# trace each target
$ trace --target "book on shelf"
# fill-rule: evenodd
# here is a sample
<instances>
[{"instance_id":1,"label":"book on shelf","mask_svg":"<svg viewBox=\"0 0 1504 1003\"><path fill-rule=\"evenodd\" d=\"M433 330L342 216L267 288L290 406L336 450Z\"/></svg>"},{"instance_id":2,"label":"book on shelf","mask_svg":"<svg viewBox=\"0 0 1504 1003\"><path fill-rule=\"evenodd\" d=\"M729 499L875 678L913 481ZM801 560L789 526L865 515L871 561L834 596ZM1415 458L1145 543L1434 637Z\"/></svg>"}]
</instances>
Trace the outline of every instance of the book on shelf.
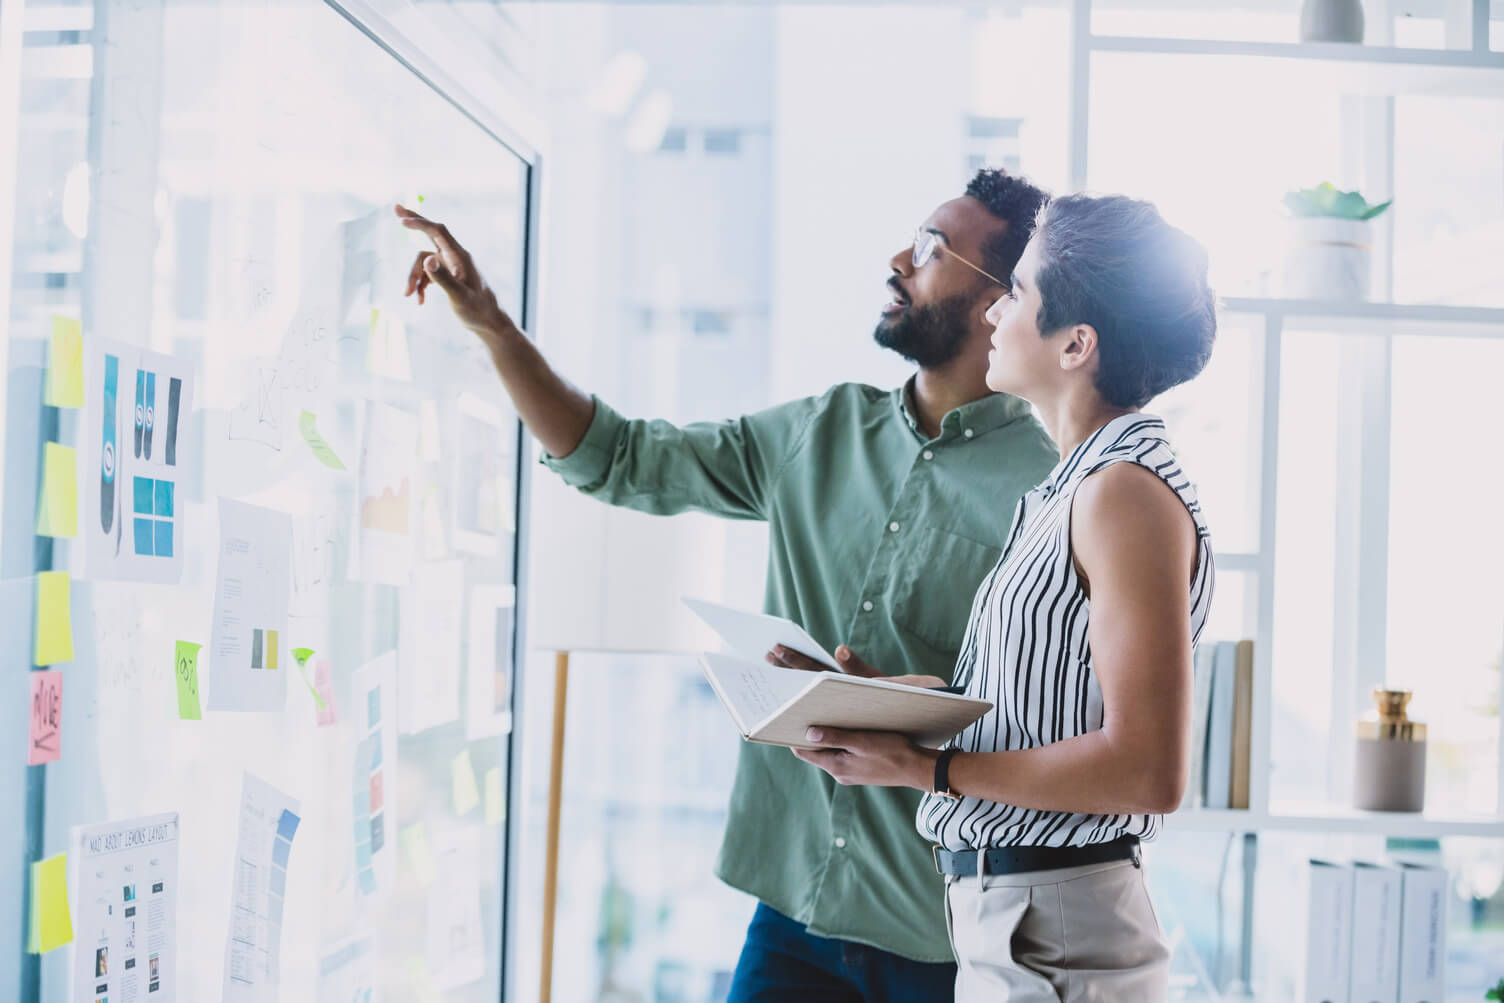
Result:
<instances>
[{"instance_id":1,"label":"book on shelf","mask_svg":"<svg viewBox=\"0 0 1504 1003\"><path fill-rule=\"evenodd\" d=\"M1181 807L1247 810L1251 802L1251 767L1253 675L1253 641L1245 640L1236 642L1203 642L1197 649L1193 672L1192 701L1191 771L1188 790Z\"/></svg>"},{"instance_id":2,"label":"book on shelf","mask_svg":"<svg viewBox=\"0 0 1504 1003\"><path fill-rule=\"evenodd\" d=\"M1247 810L1250 806L1252 722L1253 641L1244 640L1236 643L1234 651L1235 666L1230 791L1230 809Z\"/></svg>"},{"instance_id":3,"label":"book on shelf","mask_svg":"<svg viewBox=\"0 0 1504 1003\"><path fill-rule=\"evenodd\" d=\"M1350 992L1354 871L1351 866L1312 858L1309 863L1308 921L1304 1003L1346 1003Z\"/></svg>"},{"instance_id":4,"label":"book on shelf","mask_svg":"<svg viewBox=\"0 0 1504 1003\"><path fill-rule=\"evenodd\" d=\"M1448 875L1443 869L1401 862L1402 886L1402 911L1399 980L1399 1003L1439 1003L1445 996L1446 925Z\"/></svg>"},{"instance_id":5,"label":"book on shelf","mask_svg":"<svg viewBox=\"0 0 1504 1003\"><path fill-rule=\"evenodd\" d=\"M1398 1000L1399 987L1402 875L1398 868L1358 861L1354 865L1352 955L1352 969L1349 1003L1393 1002Z\"/></svg>"},{"instance_id":6,"label":"book on shelf","mask_svg":"<svg viewBox=\"0 0 1504 1003\"><path fill-rule=\"evenodd\" d=\"M1216 645L1208 643L1197 646L1193 664L1192 721L1191 755L1189 778L1180 808L1184 810L1202 807L1205 803L1205 766L1212 683Z\"/></svg>"},{"instance_id":7,"label":"book on shelf","mask_svg":"<svg viewBox=\"0 0 1504 1003\"><path fill-rule=\"evenodd\" d=\"M1440 1003L1445 997L1446 903L1448 876L1443 869L1405 863L1383 864L1365 862L1343 863L1314 859L1309 861L1309 891L1304 1003Z\"/></svg>"},{"instance_id":8,"label":"book on shelf","mask_svg":"<svg viewBox=\"0 0 1504 1003\"><path fill-rule=\"evenodd\" d=\"M1227 809L1232 807L1231 794L1236 678L1236 646L1230 642L1218 642L1215 646L1211 701L1209 711L1207 750L1205 762L1205 806L1209 809Z\"/></svg>"}]
</instances>

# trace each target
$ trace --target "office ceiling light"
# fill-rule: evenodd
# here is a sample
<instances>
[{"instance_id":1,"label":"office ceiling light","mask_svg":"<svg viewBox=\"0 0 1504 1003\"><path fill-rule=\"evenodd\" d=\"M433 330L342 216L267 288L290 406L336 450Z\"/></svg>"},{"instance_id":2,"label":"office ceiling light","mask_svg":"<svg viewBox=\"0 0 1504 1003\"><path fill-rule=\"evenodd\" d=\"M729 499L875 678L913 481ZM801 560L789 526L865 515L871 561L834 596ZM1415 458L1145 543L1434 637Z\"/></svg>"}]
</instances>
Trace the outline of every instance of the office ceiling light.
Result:
<instances>
[{"instance_id":1,"label":"office ceiling light","mask_svg":"<svg viewBox=\"0 0 1504 1003\"><path fill-rule=\"evenodd\" d=\"M623 116L642 87L647 71L646 61L638 52L628 50L617 53L604 65L596 82L587 96L587 104L596 111L613 119Z\"/></svg>"},{"instance_id":2,"label":"office ceiling light","mask_svg":"<svg viewBox=\"0 0 1504 1003\"><path fill-rule=\"evenodd\" d=\"M634 112L627 127L625 143L630 152L647 153L658 149L669 127L672 116L672 101L667 92L661 89L648 94Z\"/></svg>"}]
</instances>

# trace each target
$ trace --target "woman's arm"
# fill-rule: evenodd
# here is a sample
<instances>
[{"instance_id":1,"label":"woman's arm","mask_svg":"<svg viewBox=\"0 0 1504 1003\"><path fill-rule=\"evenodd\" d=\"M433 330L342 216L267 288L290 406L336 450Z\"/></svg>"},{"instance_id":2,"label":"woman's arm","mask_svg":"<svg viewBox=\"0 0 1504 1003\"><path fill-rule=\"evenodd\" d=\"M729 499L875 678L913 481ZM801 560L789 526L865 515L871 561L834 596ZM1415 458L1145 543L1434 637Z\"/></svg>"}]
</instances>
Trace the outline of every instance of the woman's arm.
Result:
<instances>
[{"instance_id":1,"label":"woman's arm","mask_svg":"<svg viewBox=\"0 0 1504 1003\"><path fill-rule=\"evenodd\" d=\"M1105 710L1102 729L1037 749L957 754L948 766L952 789L958 793L1030 809L1087 814L1167 813L1178 807L1188 773L1191 664L1189 589L1198 549L1195 525L1179 498L1156 475L1134 464L1120 462L1086 479L1074 497L1071 538L1078 569L1090 586L1089 641ZM899 736L820 729L827 751L795 753L829 771L839 782L930 788L936 752L919 748Z\"/></svg>"}]
</instances>

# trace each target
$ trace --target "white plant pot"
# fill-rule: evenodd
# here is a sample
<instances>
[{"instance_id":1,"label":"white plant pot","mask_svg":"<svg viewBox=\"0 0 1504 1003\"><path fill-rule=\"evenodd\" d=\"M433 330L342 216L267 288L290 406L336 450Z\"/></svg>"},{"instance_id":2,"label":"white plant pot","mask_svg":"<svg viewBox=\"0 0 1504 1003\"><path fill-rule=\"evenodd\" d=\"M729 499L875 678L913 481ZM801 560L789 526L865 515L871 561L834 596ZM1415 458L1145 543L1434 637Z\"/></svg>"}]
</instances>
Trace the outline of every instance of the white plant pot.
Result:
<instances>
[{"instance_id":1,"label":"white plant pot","mask_svg":"<svg viewBox=\"0 0 1504 1003\"><path fill-rule=\"evenodd\" d=\"M1370 229L1367 221L1314 217L1295 217L1290 220L1290 237L1284 263L1282 293L1287 298L1362 302L1368 298L1371 272Z\"/></svg>"}]
</instances>

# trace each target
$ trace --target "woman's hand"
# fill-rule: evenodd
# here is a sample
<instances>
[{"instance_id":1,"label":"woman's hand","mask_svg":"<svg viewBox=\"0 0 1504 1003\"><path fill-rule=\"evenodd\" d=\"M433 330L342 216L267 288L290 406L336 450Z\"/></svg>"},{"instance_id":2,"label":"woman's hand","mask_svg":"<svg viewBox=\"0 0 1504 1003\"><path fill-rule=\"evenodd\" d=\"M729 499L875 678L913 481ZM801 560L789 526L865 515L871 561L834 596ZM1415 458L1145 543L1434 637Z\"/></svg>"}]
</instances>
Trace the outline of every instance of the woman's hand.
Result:
<instances>
[{"instance_id":1,"label":"woman's hand","mask_svg":"<svg viewBox=\"0 0 1504 1003\"><path fill-rule=\"evenodd\" d=\"M931 789L937 752L920 747L905 736L886 732L854 731L823 727L809 728L805 739L820 749L793 749L795 756L824 770L841 785L904 786L926 791Z\"/></svg>"},{"instance_id":2,"label":"woman's hand","mask_svg":"<svg viewBox=\"0 0 1504 1003\"><path fill-rule=\"evenodd\" d=\"M846 674L866 678L877 678L886 681L928 688L942 687L948 685L940 677L928 675L887 676L875 667L867 663L846 645L840 645L834 653L840 670ZM798 651L779 645L765 656L766 660L775 666L807 671L830 671L831 667Z\"/></svg>"}]
</instances>

